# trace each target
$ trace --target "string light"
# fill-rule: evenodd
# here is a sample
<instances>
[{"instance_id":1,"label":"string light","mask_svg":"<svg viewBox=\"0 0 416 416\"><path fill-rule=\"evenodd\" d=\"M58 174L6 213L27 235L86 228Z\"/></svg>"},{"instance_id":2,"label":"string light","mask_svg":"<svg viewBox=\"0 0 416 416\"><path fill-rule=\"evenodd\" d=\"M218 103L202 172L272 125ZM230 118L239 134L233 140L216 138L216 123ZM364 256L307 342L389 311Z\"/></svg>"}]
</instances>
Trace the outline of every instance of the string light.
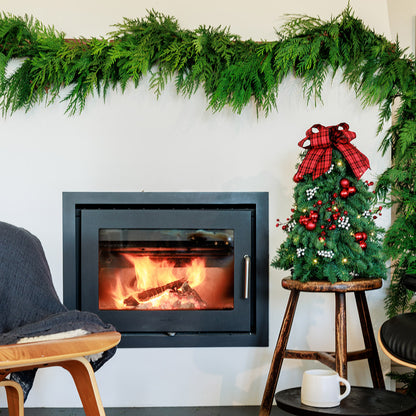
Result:
<instances>
[{"instance_id":1,"label":"string light","mask_svg":"<svg viewBox=\"0 0 416 416\"><path fill-rule=\"evenodd\" d=\"M318 263L318 259L314 258L312 262L312 263L316 265Z\"/></svg>"},{"instance_id":2,"label":"string light","mask_svg":"<svg viewBox=\"0 0 416 416\"><path fill-rule=\"evenodd\" d=\"M338 160L337 163L337 165L338 167L342 167L343 165L343 164L342 160Z\"/></svg>"},{"instance_id":3,"label":"string light","mask_svg":"<svg viewBox=\"0 0 416 416\"><path fill-rule=\"evenodd\" d=\"M348 261L348 259L347 258L343 258L342 261L342 263L346 264Z\"/></svg>"}]
</instances>

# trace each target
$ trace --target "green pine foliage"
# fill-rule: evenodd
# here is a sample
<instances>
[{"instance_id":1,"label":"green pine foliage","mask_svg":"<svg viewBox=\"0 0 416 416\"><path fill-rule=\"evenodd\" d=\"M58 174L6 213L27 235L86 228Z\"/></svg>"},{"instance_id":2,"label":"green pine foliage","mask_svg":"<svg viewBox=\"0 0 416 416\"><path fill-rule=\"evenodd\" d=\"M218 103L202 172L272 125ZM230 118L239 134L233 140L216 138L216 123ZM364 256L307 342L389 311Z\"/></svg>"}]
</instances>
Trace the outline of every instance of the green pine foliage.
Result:
<instances>
[{"instance_id":1,"label":"green pine foliage","mask_svg":"<svg viewBox=\"0 0 416 416\"><path fill-rule=\"evenodd\" d=\"M311 174L305 175L304 180L295 185L294 194L295 205L292 209L293 214L287 223L283 225L287 238L281 245L272 263L273 267L292 271L292 279L304 281L316 280L341 281L349 281L357 277L364 278L386 278L385 258L381 249L382 230L376 226L373 217L381 213L380 207L373 209L374 195L368 184L356 179L341 153L334 148L332 158L332 166L328 172L313 180ZM355 188L356 192L341 198L341 179L347 179L350 187ZM310 230L303 220L306 215L314 225ZM360 241L365 241L364 247L360 246ZM366 236L357 240L364 232ZM317 220L312 221L314 213Z\"/></svg>"},{"instance_id":2,"label":"green pine foliage","mask_svg":"<svg viewBox=\"0 0 416 416\"><path fill-rule=\"evenodd\" d=\"M0 80L1 106L4 114L9 114L21 109L29 110L35 103L44 102L49 105L70 87L70 92L60 98L68 103L67 112L73 114L82 111L89 96L96 94L105 97L108 90L120 87L123 91L130 81L137 87L147 73L151 75L150 87L159 97L169 81L173 80L179 94L189 97L199 88L203 88L208 100L208 107L217 112L227 105L239 114L246 105L254 102L259 113L267 114L276 109L279 85L289 73L303 78L306 99L320 100L323 84L328 75L342 69L345 81L352 86L365 104L388 104L381 114L381 124L388 119L391 99L400 93L401 84L411 87L412 83L412 61L405 57L399 47L369 29L356 17L349 6L340 15L327 21L305 16L292 16L273 41L242 40L226 28L201 26L192 31L182 29L175 18L151 10L143 19L125 19L105 38L67 40L52 27L46 27L31 17L18 17L4 13L0 17ZM13 75L7 74L6 67L12 58L26 58L24 66Z\"/></svg>"}]
</instances>

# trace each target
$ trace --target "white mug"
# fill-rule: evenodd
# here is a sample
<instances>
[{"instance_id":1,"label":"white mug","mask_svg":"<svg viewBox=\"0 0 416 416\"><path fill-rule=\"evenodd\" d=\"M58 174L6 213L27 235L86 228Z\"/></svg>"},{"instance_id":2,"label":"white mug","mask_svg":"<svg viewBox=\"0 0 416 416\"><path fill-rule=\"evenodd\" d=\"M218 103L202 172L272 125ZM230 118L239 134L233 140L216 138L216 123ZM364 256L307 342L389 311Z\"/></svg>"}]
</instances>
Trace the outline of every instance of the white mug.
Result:
<instances>
[{"instance_id":1,"label":"white mug","mask_svg":"<svg viewBox=\"0 0 416 416\"><path fill-rule=\"evenodd\" d=\"M347 397L351 390L350 383L345 379L340 377L335 371L316 369L314 370L308 370L304 372L302 381L301 392L301 403L313 407L334 407L339 405L341 400ZM341 381L345 385L346 390L341 396L339 382Z\"/></svg>"}]
</instances>

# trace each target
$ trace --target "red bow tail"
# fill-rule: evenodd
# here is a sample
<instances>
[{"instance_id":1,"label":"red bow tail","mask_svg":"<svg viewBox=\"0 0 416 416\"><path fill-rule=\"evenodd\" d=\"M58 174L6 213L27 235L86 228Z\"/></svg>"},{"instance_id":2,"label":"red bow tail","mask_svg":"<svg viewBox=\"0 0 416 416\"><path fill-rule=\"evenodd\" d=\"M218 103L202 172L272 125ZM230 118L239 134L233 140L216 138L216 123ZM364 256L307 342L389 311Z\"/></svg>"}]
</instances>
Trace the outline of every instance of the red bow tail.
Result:
<instances>
[{"instance_id":1,"label":"red bow tail","mask_svg":"<svg viewBox=\"0 0 416 416\"><path fill-rule=\"evenodd\" d=\"M349 143L335 143L335 145L338 149L343 155L350 166L353 172L357 179L360 179L362 176L370 167L369 161L367 157L354 146Z\"/></svg>"}]
</instances>

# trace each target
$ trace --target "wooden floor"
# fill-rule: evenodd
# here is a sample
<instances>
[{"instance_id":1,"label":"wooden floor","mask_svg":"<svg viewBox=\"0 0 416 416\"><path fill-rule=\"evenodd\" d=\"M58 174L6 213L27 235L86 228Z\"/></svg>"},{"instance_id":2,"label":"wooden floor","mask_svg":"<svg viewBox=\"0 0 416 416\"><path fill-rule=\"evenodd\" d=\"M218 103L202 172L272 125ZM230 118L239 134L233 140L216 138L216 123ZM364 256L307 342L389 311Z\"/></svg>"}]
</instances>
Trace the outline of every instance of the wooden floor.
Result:
<instances>
[{"instance_id":1,"label":"wooden floor","mask_svg":"<svg viewBox=\"0 0 416 416\"><path fill-rule=\"evenodd\" d=\"M259 416L259 406L227 406L225 407L184 407L142 408L106 408L106 416ZM86 416L82 408L25 408L25 416ZM278 409L274 406L270 416L290 416L289 414ZM8 411L4 408L0 408L0 416L8 416Z\"/></svg>"}]
</instances>

